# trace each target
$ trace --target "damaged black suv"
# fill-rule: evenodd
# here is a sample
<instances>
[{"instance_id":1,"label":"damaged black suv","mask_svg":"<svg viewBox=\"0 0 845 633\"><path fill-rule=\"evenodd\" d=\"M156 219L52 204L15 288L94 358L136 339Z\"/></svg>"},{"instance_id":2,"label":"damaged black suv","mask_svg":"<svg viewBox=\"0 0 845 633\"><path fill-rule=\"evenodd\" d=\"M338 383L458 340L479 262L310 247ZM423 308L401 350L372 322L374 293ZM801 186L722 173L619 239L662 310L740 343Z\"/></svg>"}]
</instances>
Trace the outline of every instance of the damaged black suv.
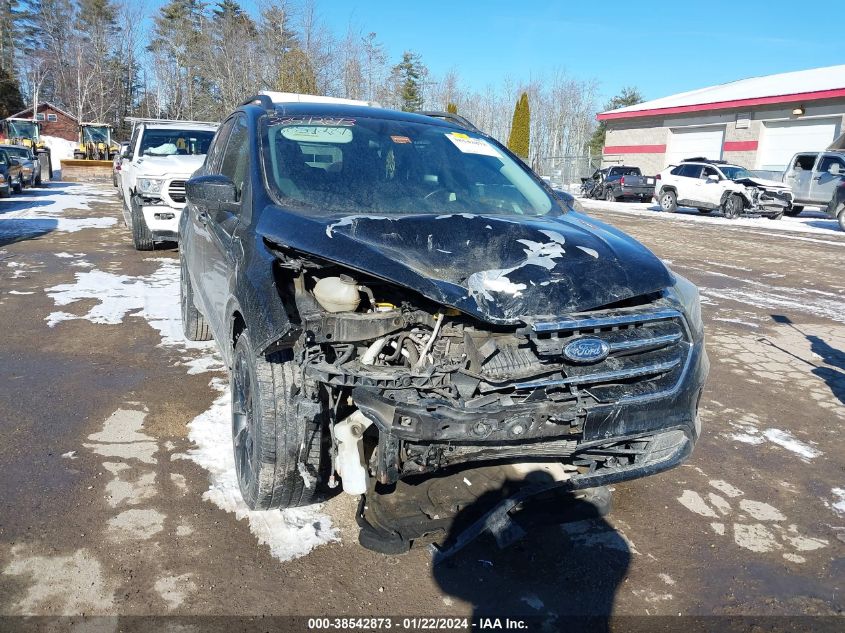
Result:
<instances>
[{"instance_id":1,"label":"damaged black suv","mask_svg":"<svg viewBox=\"0 0 845 633\"><path fill-rule=\"evenodd\" d=\"M552 462L566 466L566 486L577 489L640 477L676 466L689 455L700 432L698 403L708 370L697 289L630 237L575 210L496 140L458 122L360 105L318 102L286 102L267 93L249 100L228 118L216 134L202 169L187 183L187 205L180 222L181 296L185 333L191 340L215 338L231 371L233 443L240 488L249 508L264 509L306 504L339 480L346 492L360 494L410 478L506 462Z\"/></svg>"}]
</instances>

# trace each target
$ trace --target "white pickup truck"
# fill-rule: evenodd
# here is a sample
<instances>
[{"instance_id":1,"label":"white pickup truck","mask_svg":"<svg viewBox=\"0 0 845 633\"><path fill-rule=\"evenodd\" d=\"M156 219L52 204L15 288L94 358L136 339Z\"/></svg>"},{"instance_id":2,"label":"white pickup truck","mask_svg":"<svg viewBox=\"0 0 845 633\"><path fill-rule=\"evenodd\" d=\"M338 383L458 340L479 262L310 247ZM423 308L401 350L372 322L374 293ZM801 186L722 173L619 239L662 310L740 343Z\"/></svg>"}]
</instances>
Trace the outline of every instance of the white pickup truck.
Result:
<instances>
[{"instance_id":1,"label":"white pickup truck","mask_svg":"<svg viewBox=\"0 0 845 633\"><path fill-rule=\"evenodd\" d=\"M123 212L127 226L131 229L134 245L137 250L152 250L157 242L178 240L179 217L185 205L185 183L202 164L218 125L213 123L143 119L132 119L135 125L128 147L122 151L118 187L123 203Z\"/></svg>"}]
</instances>

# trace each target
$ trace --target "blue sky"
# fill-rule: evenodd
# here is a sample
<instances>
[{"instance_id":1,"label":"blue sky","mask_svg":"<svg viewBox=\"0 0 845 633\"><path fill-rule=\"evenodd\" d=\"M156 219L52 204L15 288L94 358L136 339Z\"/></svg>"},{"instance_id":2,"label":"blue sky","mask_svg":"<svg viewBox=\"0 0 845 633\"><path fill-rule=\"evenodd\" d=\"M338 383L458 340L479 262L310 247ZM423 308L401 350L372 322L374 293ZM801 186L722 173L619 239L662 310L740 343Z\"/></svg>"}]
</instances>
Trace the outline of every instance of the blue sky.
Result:
<instances>
[{"instance_id":1,"label":"blue sky","mask_svg":"<svg viewBox=\"0 0 845 633\"><path fill-rule=\"evenodd\" d=\"M649 99L747 77L845 63L845 47L841 45L842 27L841 11L832 4L806 4L785 0L728 2L709 0L666 2L587 2L539 0L515 0L403 2L399 0L317 0L318 13L336 34L344 34L351 19L363 32L375 31L394 61L408 48L421 54L424 61L437 76L455 68L464 82L477 89L508 76L518 81L562 68L578 79L599 79L601 104L627 84L636 86ZM252 7L254 0L242 0L245 7Z\"/></svg>"}]
</instances>

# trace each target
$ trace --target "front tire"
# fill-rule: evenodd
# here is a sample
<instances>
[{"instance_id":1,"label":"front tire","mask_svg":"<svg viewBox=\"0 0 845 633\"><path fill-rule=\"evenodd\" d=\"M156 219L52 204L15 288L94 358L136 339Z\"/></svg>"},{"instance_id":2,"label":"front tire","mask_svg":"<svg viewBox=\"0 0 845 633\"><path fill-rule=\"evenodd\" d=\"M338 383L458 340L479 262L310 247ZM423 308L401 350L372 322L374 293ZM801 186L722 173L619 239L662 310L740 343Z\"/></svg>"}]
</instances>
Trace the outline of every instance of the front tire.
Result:
<instances>
[{"instance_id":1,"label":"front tire","mask_svg":"<svg viewBox=\"0 0 845 633\"><path fill-rule=\"evenodd\" d=\"M677 199L676 195L674 191L669 190L662 193L660 197L660 204L661 208L664 212L673 213L677 211Z\"/></svg>"},{"instance_id":2,"label":"front tire","mask_svg":"<svg viewBox=\"0 0 845 633\"><path fill-rule=\"evenodd\" d=\"M734 194L728 197L724 203L722 208L724 216L729 219L736 219L741 215L744 205L742 198L738 195Z\"/></svg>"},{"instance_id":3,"label":"front tire","mask_svg":"<svg viewBox=\"0 0 845 633\"><path fill-rule=\"evenodd\" d=\"M323 407L317 403L311 403L300 395L298 366L278 353L267 356L255 352L247 332L243 331L236 342L230 380L232 399L232 424L233 446L238 482L245 503L252 510L265 510L306 505L316 500L323 453Z\"/></svg>"},{"instance_id":4,"label":"front tire","mask_svg":"<svg viewBox=\"0 0 845 633\"><path fill-rule=\"evenodd\" d=\"M23 188L23 181L21 177L20 176L17 183L12 185L12 188L15 193L19 194L22 192Z\"/></svg>"},{"instance_id":5,"label":"front tire","mask_svg":"<svg viewBox=\"0 0 845 633\"><path fill-rule=\"evenodd\" d=\"M149 251L154 250L155 245L152 234L147 225L140 207L134 198L131 201L130 217L131 221L131 228L133 240L133 244L136 250L143 251Z\"/></svg>"},{"instance_id":6,"label":"front tire","mask_svg":"<svg viewBox=\"0 0 845 633\"><path fill-rule=\"evenodd\" d=\"M792 205L791 207L787 208L784 212L786 216L793 217L797 216L804 210L804 206L798 205Z\"/></svg>"},{"instance_id":7,"label":"front tire","mask_svg":"<svg viewBox=\"0 0 845 633\"><path fill-rule=\"evenodd\" d=\"M783 216L785 212L786 211L782 210L774 213L768 216L767 217L771 220L780 220Z\"/></svg>"},{"instance_id":8,"label":"front tire","mask_svg":"<svg viewBox=\"0 0 845 633\"><path fill-rule=\"evenodd\" d=\"M845 231L845 204L840 206L836 217L841 230Z\"/></svg>"},{"instance_id":9,"label":"front tire","mask_svg":"<svg viewBox=\"0 0 845 633\"><path fill-rule=\"evenodd\" d=\"M605 192L605 200L608 202L616 202L616 197L613 192L612 188L608 188Z\"/></svg>"},{"instance_id":10,"label":"front tire","mask_svg":"<svg viewBox=\"0 0 845 633\"><path fill-rule=\"evenodd\" d=\"M185 260L180 250L180 300L183 331L186 338L191 341L206 341L212 339L208 324L204 317L195 306L193 295L193 289Z\"/></svg>"}]
</instances>

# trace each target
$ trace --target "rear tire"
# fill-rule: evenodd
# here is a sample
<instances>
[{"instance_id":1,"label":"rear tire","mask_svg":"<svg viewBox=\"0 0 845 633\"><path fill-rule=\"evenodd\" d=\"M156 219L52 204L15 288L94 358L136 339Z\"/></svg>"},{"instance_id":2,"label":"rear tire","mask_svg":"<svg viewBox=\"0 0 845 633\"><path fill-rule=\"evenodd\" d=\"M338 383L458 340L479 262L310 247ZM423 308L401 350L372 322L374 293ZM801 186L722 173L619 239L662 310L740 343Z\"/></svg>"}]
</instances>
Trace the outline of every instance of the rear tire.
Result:
<instances>
[{"instance_id":1,"label":"rear tire","mask_svg":"<svg viewBox=\"0 0 845 633\"><path fill-rule=\"evenodd\" d=\"M662 193L659 200L661 208L664 212L673 213L677 211L677 197L674 191L669 190Z\"/></svg>"},{"instance_id":2,"label":"rear tire","mask_svg":"<svg viewBox=\"0 0 845 633\"><path fill-rule=\"evenodd\" d=\"M739 195L733 194L727 198L722 206L723 216L729 219L736 219L741 215L744 205L742 198Z\"/></svg>"},{"instance_id":3,"label":"rear tire","mask_svg":"<svg viewBox=\"0 0 845 633\"><path fill-rule=\"evenodd\" d=\"M204 317L196 307L194 302L192 285L185 260L180 251L180 295L181 311L183 331L186 338L191 341L206 341L212 339L208 324Z\"/></svg>"},{"instance_id":4,"label":"rear tire","mask_svg":"<svg viewBox=\"0 0 845 633\"><path fill-rule=\"evenodd\" d=\"M784 212L786 216L793 217L797 216L804 210L804 206L798 205L792 205L791 207L787 208Z\"/></svg>"},{"instance_id":5,"label":"rear tire","mask_svg":"<svg viewBox=\"0 0 845 633\"><path fill-rule=\"evenodd\" d=\"M316 500L323 459L323 429L324 409L320 403L312 403L299 395L298 367L278 353L265 356L253 350L247 331L243 331L236 342L230 380L232 399L232 422L233 446L238 482L245 503L252 510L265 510L306 505Z\"/></svg>"},{"instance_id":6,"label":"rear tire","mask_svg":"<svg viewBox=\"0 0 845 633\"><path fill-rule=\"evenodd\" d=\"M131 200L131 207L130 211L132 236L135 249L141 251L149 251L154 250L155 246L152 234L147 225L140 208L134 198Z\"/></svg>"},{"instance_id":7,"label":"rear tire","mask_svg":"<svg viewBox=\"0 0 845 633\"><path fill-rule=\"evenodd\" d=\"M23 182L22 178L19 178L17 184L12 184L12 188L15 193L19 194L22 192L23 188Z\"/></svg>"}]
</instances>

